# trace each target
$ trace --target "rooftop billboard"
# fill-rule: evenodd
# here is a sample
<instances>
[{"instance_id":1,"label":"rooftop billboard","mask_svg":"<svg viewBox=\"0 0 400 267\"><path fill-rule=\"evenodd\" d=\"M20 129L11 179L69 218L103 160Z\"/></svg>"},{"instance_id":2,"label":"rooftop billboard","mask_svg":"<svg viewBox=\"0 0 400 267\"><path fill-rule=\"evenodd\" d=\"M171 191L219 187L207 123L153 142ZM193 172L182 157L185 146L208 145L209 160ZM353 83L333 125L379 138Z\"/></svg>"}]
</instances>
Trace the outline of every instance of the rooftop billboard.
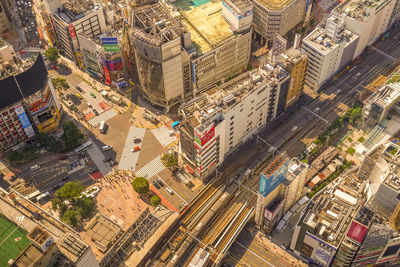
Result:
<instances>
[{"instance_id":1,"label":"rooftop billboard","mask_svg":"<svg viewBox=\"0 0 400 267\"><path fill-rule=\"evenodd\" d=\"M286 178L288 170L289 163L290 161L288 160L283 164L273 173L269 176L266 176L262 174L260 176L260 180L259 193L263 195L264 197L268 195L271 192Z\"/></svg>"}]
</instances>

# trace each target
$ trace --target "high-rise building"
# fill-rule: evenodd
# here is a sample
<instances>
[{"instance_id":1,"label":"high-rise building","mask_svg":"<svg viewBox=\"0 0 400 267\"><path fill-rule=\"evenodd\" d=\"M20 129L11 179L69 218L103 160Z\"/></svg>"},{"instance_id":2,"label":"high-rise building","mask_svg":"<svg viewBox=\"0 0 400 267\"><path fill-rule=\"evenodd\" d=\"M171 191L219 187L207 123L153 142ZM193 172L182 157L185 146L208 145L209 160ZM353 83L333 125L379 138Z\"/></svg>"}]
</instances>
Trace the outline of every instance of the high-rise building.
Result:
<instances>
[{"instance_id":1,"label":"high-rise building","mask_svg":"<svg viewBox=\"0 0 400 267\"><path fill-rule=\"evenodd\" d=\"M135 57L143 96L153 104L167 109L173 105L211 88L216 84L230 79L235 75L246 70L250 57L252 5L248 0L232 1L186 1L173 2L168 10L162 3L149 4L135 9L135 21L132 33L132 37L135 49Z\"/></svg>"},{"instance_id":2,"label":"high-rise building","mask_svg":"<svg viewBox=\"0 0 400 267\"><path fill-rule=\"evenodd\" d=\"M2 33L8 30L10 30L10 22L7 13L6 7L3 6L3 2L0 2L0 33Z\"/></svg>"},{"instance_id":3,"label":"high-rise building","mask_svg":"<svg viewBox=\"0 0 400 267\"><path fill-rule=\"evenodd\" d=\"M345 236L340 245L334 260L332 266L336 267L349 266L352 262L354 258L365 238L369 230L374 215L373 211L363 206L359 210L356 216L350 225Z\"/></svg>"},{"instance_id":4,"label":"high-rise building","mask_svg":"<svg viewBox=\"0 0 400 267\"><path fill-rule=\"evenodd\" d=\"M372 129L379 123L386 118L390 110L395 108L399 109L398 105L396 105L400 99L400 81L395 83L385 84L378 88L376 94L371 95L365 102L363 109L363 119L365 127Z\"/></svg>"},{"instance_id":5,"label":"high-rise building","mask_svg":"<svg viewBox=\"0 0 400 267\"><path fill-rule=\"evenodd\" d=\"M76 52L79 50L79 43L77 35L79 33L83 33L89 37L94 38L107 31L107 27L103 10L101 6L89 0L77 1L79 0L71 0L62 2L59 0L45 0L44 5L47 13L51 15L51 25L56 33L57 37L57 41L56 43L62 53L71 59L74 59L78 63Z\"/></svg>"},{"instance_id":6,"label":"high-rise building","mask_svg":"<svg viewBox=\"0 0 400 267\"><path fill-rule=\"evenodd\" d=\"M396 237L392 237L386 245L378 259L375 266L382 267L399 266L400 264L400 237L397 235Z\"/></svg>"},{"instance_id":7,"label":"high-rise building","mask_svg":"<svg viewBox=\"0 0 400 267\"><path fill-rule=\"evenodd\" d=\"M290 75L289 87L286 102L286 108L287 108L298 101L303 91L304 83L306 75L307 69L307 62L308 60L306 55L300 50L292 47L284 52L278 56L277 61L280 65L284 67L286 71L288 71Z\"/></svg>"},{"instance_id":8,"label":"high-rise building","mask_svg":"<svg viewBox=\"0 0 400 267\"><path fill-rule=\"evenodd\" d=\"M336 73L339 69L352 60L358 41L359 36L345 29L345 24L343 18L332 16L327 19L327 20L324 28L318 26L318 27L303 39L302 48L308 58L307 75L306 74L305 84L315 91L318 91L324 83Z\"/></svg>"},{"instance_id":9,"label":"high-rise building","mask_svg":"<svg viewBox=\"0 0 400 267\"><path fill-rule=\"evenodd\" d=\"M261 68L247 72L225 83L216 86L181 106L180 113L182 117L180 131L181 140L182 160L184 167L193 175L203 179L214 173L216 167L221 164L228 154L263 128L268 122L272 120L283 111L285 106L289 81L289 74L280 66L274 67L268 64Z\"/></svg>"},{"instance_id":10,"label":"high-rise building","mask_svg":"<svg viewBox=\"0 0 400 267\"><path fill-rule=\"evenodd\" d=\"M14 72L10 73L5 72L2 80L0 80L0 91L3 96L8 96L0 98L0 148L6 150L35 138L37 132L47 132L56 130L60 122L60 118L61 106L58 100L51 81L48 75L46 67L41 56L39 55L33 65L25 67L24 71L20 72L19 67L15 67ZM5 70L9 71L9 68Z\"/></svg>"},{"instance_id":11,"label":"high-rise building","mask_svg":"<svg viewBox=\"0 0 400 267\"><path fill-rule=\"evenodd\" d=\"M313 199L312 204L307 207L303 216L295 227L290 247L295 253L307 259L312 263L323 266L330 266L339 250L343 252L343 259L347 259L345 246L341 247L342 240L348 238L352 242L356 242L360 245L368 231L368 227L354 219L358 217L359 211L365 200L365 186L368 182L358 179L353 173L345 176L339 177L337 182L324 192ZM353 250L352 244L350 247Z\"/></svg>"},{"instance_id":12,"label":"high-rise building","mask_svg":"<svg viewBox=\"0 0 400 267\"><path fill-rule=\"evenodd\" d=\"M305 19L307 2L306 0L282 0L276 1L254 0L254 17L253 22L254 30L260 39L261 44L272 43L274 36L276 33L282 36L286 36L289 31L302 24L303 20Z\"/></svg>"},{"instance_id":13,"label":"high-rise building","mask_svg":"<svg viewBox=\"0 0 400 267\"><path fill-rule=\"evenodd\" d=\"M186 51L182 49L182 36L183 38L183 47L186 42L190 42L190 36L182 35L182 29L180 23L172 17L166 8L161 3L157 3L137 8L134 13L135 18L132 32L132 36L134 45L136 64L138 72L142 94L150 102L161 107L168 107L179 102L184 99L185 94L191 94L191 86L190 59Z\"/></svg>"},{"instance_id":14,"label":"high-rise building","mask_svg":"<svg viewBox=\"0 0 400 267\"><path fill-rule=\"evenodd\" d=\"M396 0L350 0L341 5L338 6L332 13L338 16L343 16L345 27L348 30L359 36L357 46L354 52L353 59L360 55L367 45L371 44L379 38L389 28L391 21L391 17L395 6Z\"/></svg>"},{"instance_id":15,"label":"high-rise building","mask_svg":"<svg viewBox=\"0 0 400 267\"><path fill-rule=\"evenodd\" d=\"M394 231L389 227L385 224L379 223L374 220L362 244L352 262L351 266L358 267L365 266L374 266L385 247L392 235Z\"/></svg>"}]
</instances>

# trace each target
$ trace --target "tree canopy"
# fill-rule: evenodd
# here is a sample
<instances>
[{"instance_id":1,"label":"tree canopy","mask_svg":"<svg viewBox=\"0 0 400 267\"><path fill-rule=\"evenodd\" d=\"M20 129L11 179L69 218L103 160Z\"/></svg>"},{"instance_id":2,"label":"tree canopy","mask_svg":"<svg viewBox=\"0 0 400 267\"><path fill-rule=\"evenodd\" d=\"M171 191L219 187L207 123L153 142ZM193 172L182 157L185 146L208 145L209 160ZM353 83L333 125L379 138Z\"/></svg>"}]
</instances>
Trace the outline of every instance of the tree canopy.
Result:
<instances>
[{"instance_id":1,"label":"tree canopy","mask_svg":"<svg viewBox=\"0 0 400 267\"><path fill-rule=\"evenodd\" d=\"M167 153L162 156L161 160L165 167L169 168L173 168L173 167L177 166L178 162L177 158L175 157L173 153Z\"/></svg>"},{"instance_id":2,"label":"tree canopy","mask_svg":"<svg viewBox=\"0 0 400 267\"><path fill-rule=\"evenodd\" d=\"M84 137L83 135L76 125L71 121L66 121L63 125L64 135L64 139L66 147L70 149L76 147Z\"/></svg>"},{"instance_id":3,"label":"tree canopy","mask_svg":"<svg viewBox=\"0 0 400 267\"><path fill-rule=\"evenodd\" d=\"M154 207L156 207L161 204L161 200L159 196L158 195L154 195L150 200L151 205Z\"/></svg>"},{"instance_id":4,"label":"tree canopy","mask_svg":"<svg viewBox=\"0 0 400 267\"><path fill-rule=\"evenodd\" d=\"M53 62L57 62L58 58L60 57L59 53L57 49L53 47L49 47L45 52L45 54L46 58Z\"/></svg>"},{"instance_id":5,"label":"tree canopy","mask_svg":"<svg viewBox=\"0 0 400 267\"><path fill-rule=\"evenodd\" d=\"M66 89L70 88L69 84L67 83L66 79L58 77L54 77L56 78L52 78L52 82L55 88L62 89Z\"/></svg>"},{"instance_id":6,"label":"tree canopy","mask_svg":"<svg viewBox=\"0 0 400 267\"><path fill-rule=\"evenodd\" d=\"M134 191L138 193L139 194L144 194L148 192L149 188L149 184L146 178L142 177L137 177L133 180L132 184Z\"/></svg>"},{"instance_id":7,"label":"tree canopy","mask_svg":"<svg viewBox=\"0 0 400 267\"><path fill-rule=\"evenodd\" d=\"M51 136L46 133L39 133L38 136L38 140L40 145L44 148L49 151L54 152L58 151L61 147L60 143L52 136Z\"/></svg>"},{"instance_id":8,"label":"tree canopy","mask_svg":"<svg viewBox=\"0 0 400 267\"><path fill-rule=\"evenodd\" d=\"M57 190L52 201L52 206L53 210L60 210L61 220L73 226L77 226L80 218L85 217L92 213L94 209L94 202L92 198L81 195L84 188L81 182L77 181L78 182L67 182L64 186Z\"/></svg>"}]
</instances>

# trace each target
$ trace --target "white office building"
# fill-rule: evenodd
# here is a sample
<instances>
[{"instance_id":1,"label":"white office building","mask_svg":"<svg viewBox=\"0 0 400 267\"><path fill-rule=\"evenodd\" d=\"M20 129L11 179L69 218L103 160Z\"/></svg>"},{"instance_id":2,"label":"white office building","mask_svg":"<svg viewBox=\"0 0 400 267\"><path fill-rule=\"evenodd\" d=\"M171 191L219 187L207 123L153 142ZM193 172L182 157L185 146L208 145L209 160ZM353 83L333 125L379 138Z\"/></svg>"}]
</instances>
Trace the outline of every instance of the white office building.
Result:
<instances>
[{"instance_id":1,"label":"white office building","mask_svg":"<svg viewBox=\"0 0 400 267\"><path fill-rule=\"evenodd\" d=\"M180 131L181 137L181 153L183 166L194 176L204 179L214 173L216 167L221 164L228 154L255 134L284 110L285 106L289 81L289 74L280 66L273 67L269 64L261 68L247 72L219 86L215 86L181 107L180 112L182 118Z\"/></svg>"},{"instance_id":2,"label":"white office building","mask_svg":"<svg viewBox=\"0 0 400 267\"><path fill-rule=\"evenodd\" d=\"M317 92L325 82L330 78L343 66L352 60L358 42L359 36L345 29L345 25L343 17L330 16L327 21L324 28L318 27L303 39L302 49L308 58L308 67L306 77L305 84Z\"/></svg>"}]
</instances>

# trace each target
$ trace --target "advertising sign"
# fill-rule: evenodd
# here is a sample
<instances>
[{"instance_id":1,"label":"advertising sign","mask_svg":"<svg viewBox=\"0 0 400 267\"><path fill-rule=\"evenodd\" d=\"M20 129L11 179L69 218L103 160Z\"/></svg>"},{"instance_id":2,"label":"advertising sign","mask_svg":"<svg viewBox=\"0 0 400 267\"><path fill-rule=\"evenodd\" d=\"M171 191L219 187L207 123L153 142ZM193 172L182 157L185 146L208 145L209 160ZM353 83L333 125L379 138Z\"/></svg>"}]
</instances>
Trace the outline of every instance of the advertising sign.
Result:
<instances>
[{"instance_id":1,"label":"advertising sign","mask_svg":"<svg viewBox=\"0 0 400 267\"><path fill-rule=\"evenodd\" d=\"M211 129L209 131L205 133L201 139L201 146L204 146L213 136L214 138L215 132L215 126L213 125Z\"/></svg>"},{"instance_id":2,"label":"advertising sign","mask_svg":"<svg viewBox=\"0 0 400 267\"><path fill-rule=\"evenodd\" d=\"M119 60L111 61L106 60L106 64L109 71L119 71L123 70L123 66L122 59L117 59Z\"/></svg>"},{"instance_id":3,"label":"advertising sign","mask_svg":"<svg viewBox=\"0 0 400 267\"><path fill-rule=\"evenodd\" d=\"M214 123L211 123L208 127L200 132L197 130L195 130L195 133L194 138L195 142L202 146L203 146L210 140L214 137L215 133L215 127Z\"/></svg>"},{"instance_id":4,"label":"advertising sign","mask_svg":"<svg viewBox=\"0 0 400 267\"><path fill-rule=\"evenodd\" d=\"M278 168L275 172L268 177L267 177L262 174L260 176L260 180L259 193L263 195L264 197L266 196L276 188L285 178L287 174L289 164L289 160L288 160Z\"/></svg>"},{"instance_id":5,"label":"advertising sign","mask_svg":"<svg viewBox=\"0 0 400 267\"><path fill-rule=\"evenodd\" d=\"M355 221L354 220L351 224L351 225L347 234L347 238L348 237L357 242L360 244L363 242L364 238L368 232L368 228L365 226Z\"/></svg>"},{"instance_id":6,"label":"advertising sign","mask_svg":"<svg viewBox=\"0 0 400 267\"><path fill-rule=\"evenodd\" d=\"M73 39L77 36L76 35L73 24L70 24L68 27L70 33L71 39Z\"/></svg>"},{"instance_id":7,"label":"advertising sign","mask_svg":"<svg viewBox=\"0 0 400 267\"><path fill-rule=\"evenodd\" d=\"M110 85L111 84L111 80L109 72L106 66L103 66L104 73L105 77L105 80L106 84Z\"/></svg>"},{"instance_id":8,"label":"advertising sign","mask_svg":"<svg viewBox=\"0 0 400 267\"><path fill-rule=\"evenodd\" d=\"M331 255L332 254L328 251L324 249L320 246L316 249L315 258L317 261L325 266L328 266L330 261Z\"/></svg>"},{"instance_id":9,"label":"advertising sign","mask_svg":"<svg viewBox=\"0 0 400 267\"><path fill-rule=\"evenodd\" d=\"M104 37L100 40L102 40L102 44L104 49L104 51L109 52L116 52L120 51L120 48L118 44L118 39L115 37Z\"/></svg>"},{"instance_id":10,"label":"advertising sign","mask_svg":"<svg viewBox=\"0 0 400 267\"><path fill-rule=\"evenodd\" d=\"M105 44L107 45L103 45L104 51L107 52L119 52L120 50L120 48L118 44L109 44L111 45Z\"/></svg>"},{"instance_id":11,"label":"advertising sign","mask_svg":"<svg viewBox=\"0 0 400 267\"><path fill-rule=\"evenodd\" d=\"M33 128L27 115L25 112L24 108L21 106L20 106L15 109L15 113L16 113L19 120L27 136L30 138L34 136L35 136L35 134Z\"/></svg>"},{"instance_id":12,"label":"advertising sign","mask_svg":"<svg viewBox=\"0 0 400 267\"><path fill-rule=\"evenodd\" d=\"M274 210L269 210L266 208L265 207L265 211L264 215L267 220L272 221L279 212L283 207L283 205L284 201L282 200L276 207Z\"/></svg>"}]
</instances>

